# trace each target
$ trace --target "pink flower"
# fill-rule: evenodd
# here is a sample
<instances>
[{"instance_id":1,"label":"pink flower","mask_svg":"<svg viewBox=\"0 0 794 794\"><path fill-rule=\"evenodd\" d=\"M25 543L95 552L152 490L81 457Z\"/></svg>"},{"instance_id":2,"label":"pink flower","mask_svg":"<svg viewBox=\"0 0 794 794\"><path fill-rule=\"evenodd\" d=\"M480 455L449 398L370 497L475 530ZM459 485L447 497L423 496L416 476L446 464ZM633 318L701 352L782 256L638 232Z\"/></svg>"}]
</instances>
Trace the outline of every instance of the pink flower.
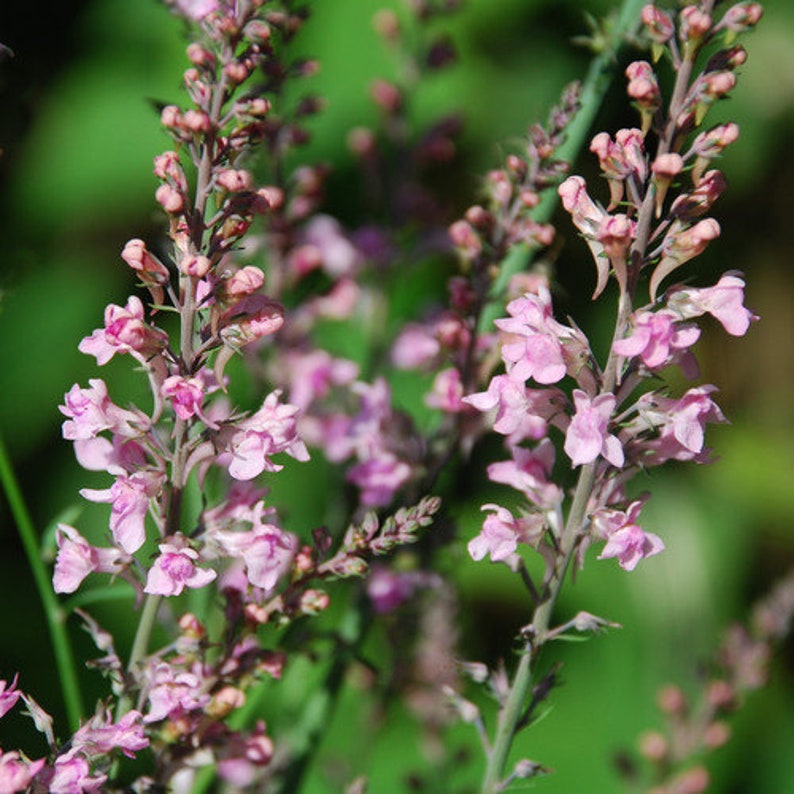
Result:
<instances>
[{"instance_id":1,"label":"pink flower","mask_svg":"<svg viewBox=\"0 0 794 794\"><path fill-rule=\"evenodd\" d=\"M46 762L44 758L34 761L30 761L18 752L12 752L4 753L0 752L0 791L9 793L27 791L34 778L44 766Z\"/></svg>"},{"instance_id":2,"label":"pink flower","mask_svg":"<svg viewBox=\"0 0 794 794\"><path fill-rule=\"evenodd\" d=\"M547 434L547 421L560 411L565 402L564 394L559 389L529 389L507 375L496 375L491 381L487 391L463 397L462 401L481 411L497 410L493 430L509 437L509 442L514 445L526 439L539 440Z\"/></svg>"},{"instance_id":3,"label":"pink flower","mask_svg":"<svg viewBox=\"0 0 794 794\"><path fill-rule=\"evenodd\" d=\"M101 572L114 574L121 571L128 559L115 548L100 548L92 545L71 526L61 523L56 532L56 537L58 548L53 577L53 586L56 593L71 593L76 591L86 576L94 572Z\"/></svg>"},{"instance_id":4,"label":"pink flower","mask_svg":"<svg viewBox=\"0 0 794 794\"><path fill-rule=\"evenodd\" d=\"M273 742L265 733L265 725L260 720L254 730L246 736L234 734L219 751L217 760L218 774L228 783L235 787L245 788L251 786L256 780L258 771L269 764L273 756L274 746Z\"/></svg>"},{"instance_id":5,"label":"pink flower","mask_svg":"<svg viewBox=\"0 0 794 794\"><path fill-rule=\"evenodd\" d=\"M166 596L173 596L180 595L185 587L193 589L198 589L208 584L216 578L217 574L214 570L199 569L194 562L199 558L198 552L190 548L178 546L172 543L159 544L160 554L149 571L144 592Z\"/></svg>"},{"instance_id":6,"label":"pink flower","mask_svg":"<svg viewBox=\"0 0 794 794\"><path fill-rule=\"evenodd\" d=\"M17 674L9 686L5 680L0 680L0 718L4 716L13 708L19 698L23 693L16 688L18 676Z\"/></svg>"},{"instance_id":7,"label":"pink flower","mask_svg":"<svg viewBox=\"0 0 794 794\"><path fill-rule=\"evenodd\" d=\"M109 754L118 748L126 757L133 758L136 752L149 746L149 741L144 732L144 727L141 722L141 713L136 710L128 711L115 725L109 711L95 715L74 734L71 743L72 750L79 750L89 755Z\"/></svg>"},{"instance_id":8,"label":"pink flower","mask_svg":"<svg viewBox=\"0 0 794 794\"><path fill-rule=\"evenodd\" d=\"M568 337L570 330L555 321L552 315L551 296L548 290L542 287L537 295L529 294L508 303L507 310L511 317L494 321L497 328L514 336L502 345L502 356L507 366L508 374L517 381L526 381L529 377L542 384L556 383L565 376L567 369L563 354L562 341Z\"/></svg>"},{"instance_id":9,"label":"pink flower","mask_svg":"<svg viewBox=\"0 0 794 794\"><path fill-rule=\"evenodd\" d=\"M165 662L157 662L147 673L149 684L148 696L149 710L143 719L144 723L158 722L169 717L202 709L210 702L210 696L205 690L205 682L198 666L192 671L181 671Z\"/></svg>"},{"instance_id":10,"label":"pink flower","mask_svg":"<svg viewBox=\"0 0 794 794\"><path fill-rule=\"evenodd\" d=\"M493 511L484 521L480 534L470 541L467 548L473 560L478 561L489 555L492 562L507 560L516 551L518 542L536 543L542 534L544 526L543 518L536 514L517 519L507 509L495 504L485 504L481 509Z\"/></svg>"},{"instance_id":11,"label":"pink flower","mask_svg":"<svg viewBox=\"0 0 794 794\"><path fill-rule=\"evenodd\" d=\"M139 431L134 428L135 423L144 429L148 424L146 417L142 414L120 408L110 401L106 385L101 379L89 379L90 388L82 389L76 383L65 396L64 404L58 408L67 418L62 427L63 437L68 440L84 440L96 437L98 433L108 430L128 437L138 435Z\"/></svg>"},{"instance_id":12,"label":"pink flower","mask_svg":"<svg viewBox=\"0 0 794 794\"><path fill-rule=\"evenodd\" d=\"M176 374L165 379L161 387L161 394L172 402L177 417L184 422L194 416L198 416L206 424L216 430L218 426L203 414L201 408L204 396L205 383L200 377L185 378Z\"/></svg>"},{"instance_id":13,"label":"pink flower","mask_svg":"<svg viewBox=\"0 0 794 794\"><path fill-rule=\"evenodd\" d=\"M114 304L107 305L104 316L104 329L95 330L92 335L83 339L78 346L81 352L96 356L98 366L104 365L117 353L130 353L145 365L149 358L162 350L168 340L167 334L144 321L144 307L139 298L131 296L124 308Z\"/></svg>"},{"instance_id":14,"label":"pink flower","mask_svg":"<svg viewBox=\"0 0 794 794\"><path fill-rule=\"evenodd\" d=\"M296 420L299 408L293 405L279 402L281 391L273 391L265 400L261 408L249 418L240 421L221 432L224 438L228 436L228 451L232 454L228 466L229 472L232 477L239 480L253 479L264 471L278 471L284 467L271 461L271 456L284 451L297 460L304 461L309 459L308 451L297 433Z\"/></svg>"},{"instance_id":15,"label":"pink flower","mask_svg":"<svg viewBox=\"0 0 794 794\"><path fill-rule=\"evenodd\" d=\"M535 505L544 509L550 508L560 503L562 496L561 490L549 480L554 463L555 453L554 447L549 438L544 438L534 450L516 446L511 447L512 460L493 463L487 469L489 479L494 482L506 484L520 491Z\"/></svg>"},{"instance_id":16,"label":"pink flower","mask_svg":"<svg viewBox=\"0 0 794 794\"><path fill-rule=\"evenodd\" d=\"M118 476L112 487L106 490L82 489L79 493L89 501L112 503L110 526L115 541L129 554L133 554L142 546L145 539L145 518L150 506L151 501L160 491L163 481L163 475L159 473L143 471L128 476L124 475Z\"/></svg>"},{"instance_id":17,"label":"pink flower","mask_svg":"<svg viewBox=\"0 0 794 794\"><path fill-rule=\"evenodd\" d=\"M575 389L573 395L576 411L567 430L564 449L574 466L591 463L600 455L614 466L620 468L624 463L624 455L621 443L616 436L607 433L608 425L615 407L616 399L613 394L601 394L592 400L583 390Z\"/></svg>"},{"instance_id":18,"label":"pink flower","mask_svg":"<svg viewBox=\"0 0 794 794\"><path fill-rule=\"evenodd\" d=\"M683 288L671 292L668 301L668 306L686 318L692 318L707 313L716 318L730 335L741 336L745 334L751 322L757 320L757 316L743 306L745 281L735 273L726 273L714 287L699 289L693 288L689 289Z\"/></svg>"},{"instance_id":19,"label":"pink flower","mask_svg":"<svg viewBox=\"0 0 794 794\"><path fill-rule=\"evenodd\" d=\"M463 388L459 370L453 366L438 373L435 377L431 391L425 395L425 403L430 407L450 413L459 413L467 408L462 401L463 395Z\"/></svg>"},{"instance_id":20,"label":"pink flower","mask_svg":"<svg viewBox=\"0 0 794 794\"><path fill-rule=\"evenodd\" d=\"M654 533L646 533L635 523L642 507L642 501L634 501L625 512L603 509L596 512L592 518L593 530L601 537L605 538L607 542L598 559L617 557L620 565L624 570L632 571L641 560L659 553L665 549L663 541Z\"/></svg>"},{"instance_id":21,"label":"pink flower","mask_svg":"<svg viewBox=\"0 0 794 794\"><path fill-rule=\"evenodd\" d=\"M94 792L101 792L102 788L107 780L107 775L101 774L92 777L89 762L76 748L57 758L55 762L54 772L47 789L51 794L90 794Z\"/></svg>"},{"instance_id":22,"label":"pink flower","mask_svg":"<svg viewBox=\"0 0 794 794\"><path fill-rule=\"evenodd\" d=\"M679 322L677 316L671 311L662 310L657 312L638 311L633 318L634 328L629 336L614 343L613 348L615 352L624 357L640 357L645 366L651 369L658 369L670 363L674 356L685 353L699 339L700 331L696 326Z\"/></svg>"},{"instance_id":23,"label":"pink flower","mask_svg":"<svg viewBox=\"0 0 794 794\"><path fill-rule=\"evenodd\" d=\"M186 17L195 21L199 21L220 7L218 0L175 0L175 8Z\"/></svg>"},{"instance_id":24,"label":"pink flower","mask_svg":"<svg viewBox=\"0 0 794 794\"><path fill-rule=\"evenodd\" d=\"M252 530L246 532L232 531L217 531L211 539L224 555L242 559L245 564L248 579L251 584L266 591L273 590L282 576L286 573L293 560L298 544L297 538L273 525L256 521Z\"/></svg>"},{"instance_id":25,"label":"pink flower","mask_svg":"<svg viewBox=\"0 0 794 794\"><path fill-rule=\"evenodd\" d=\"M389 504L398 490L411 478L412 470L408 464L398 459L393 453L386 451L377 451L376 453L355 465L347 472L346 479L356 485L361 491L361 501L363 505L370 507L381 507Z\"/></svg>"}]
</instances>

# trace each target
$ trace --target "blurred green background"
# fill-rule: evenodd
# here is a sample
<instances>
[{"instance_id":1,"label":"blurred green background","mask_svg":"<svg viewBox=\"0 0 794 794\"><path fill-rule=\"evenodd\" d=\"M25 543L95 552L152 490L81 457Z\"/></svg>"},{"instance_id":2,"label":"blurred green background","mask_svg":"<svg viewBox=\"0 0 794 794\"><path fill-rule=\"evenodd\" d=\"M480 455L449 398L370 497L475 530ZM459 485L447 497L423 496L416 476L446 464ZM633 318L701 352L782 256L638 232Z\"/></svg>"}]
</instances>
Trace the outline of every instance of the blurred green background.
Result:
<instances>
[{"instance_id":1,"label":"blurred green background","mask_svg":"<svg viewBox=\"0 0 794 794\"><path fill-rule=\"evenodd\" d=\"M792 225L794 170L794 6L787 0L769 0L760 28L744 41L750 53L736 92L710 118L740 120L743 135L720 164L731 184L716 209L723 236L699 262L698 285L711 284L723 270L740 269L747 275L747 304L763 318L739 341L710 325L698 347L704 381L720 385L719 403L734 425L712 429L710 443L720 460L714 467L681 467L654 474L644 527L663 536L669 550L628 575L610 561L591 563L559 604L562 615L585 609L623 624L603 638L554 650L565 664L549 717L521 737L518 752L553 768L556 774L527 787L547 792L620 791L611 758L657 721L653 693L669 679L694 690L698 664L707 658L728 621L745 617L750 604L794 565L794 287ZM105 482L80 470L60 432L57 406L72 384L98 375L92 359L77 353L77 342L99 324L106 302L123 302L134 284L118 254L129 237L157 238L162 222L153 201L152 156L168 146L150 100L179 101L184 49L181 24L154 0L81 0L42 12L37 4L2 4L0 38L16 55L0 65L0 240L0 423L38 527L44 532L56 516L79 505L78 488ZM589 54L570 45L571 37L585 32L584 11L603 15L611 4L529 0L469 0L449 24L461 62L421 88L414 99L417 129L444 110L460 110L466 123L454 184L461 211L473 201L480 174L499 163L504 143L522 136L529 122L544 118L565 83L584 74ZM394 74L394 64L371 29L375 0L318 3L296 46L321 62L321 71L305 88L328 97L328 109L313 123L306 161L330 161L336 168L325 209L353 224L357 184L344 138L351 127L376 121L367 93L371 79ZM372 792L403 792L407 772L426 766L428 749L408 712L394 700L383 714L366 697L366 686L353 677L345 690L321 758L312 770L307 792L332 792L361 772L372 777ZM794 792L794 645L789 641L775 662L772 685L752 697L734 724L735 738L708 760L716 792ZM460 517L461 539L448 550L445 571L460 587L461 655L492 662L509 653L511 635L527 619L522 594L501 567L469 562L464 545L475 533L482 497L452 508ZM6 505L0 500L0 602L3 606L0 678L21 671L21 686L60 718L60 701L43 616ZM557 219L568 243L557 264L561 313L568 312L587 330L605 328L609 318L591 310L588 299L594 273L585 249L564 218ZM287 720L306 674L300 666L264 716L275 727ZM599 118L599 130L635 124L623 101L620 77ZM299 493L291 516L296 523L317 521L333 492L314 487L315 499ZM133 400L142 388L124 362L101 373L116 394ZM26 729L14 714L0 722L0 742L7 750ZM115 626L130 622L130 601L96 612ZM388 655L381 647L394 626L387 621L374 628L370 641L375 658ZM463 726L450 731L451 746L472 752L473 729ZM108 520L103 508L88 506L78 520L81 528ZM96 654L84 634L73 632L83 658ZM477 760L460 766L460 782L477 777ZM425 300L426 285L417 277L407 292ZM86 674L86 685L95 695L103 692L97 675ZM592 157L585 155L577 169L593 175ZM371 720L381 720L382 733L371 730Z\"/></svg>"}]
</instances>

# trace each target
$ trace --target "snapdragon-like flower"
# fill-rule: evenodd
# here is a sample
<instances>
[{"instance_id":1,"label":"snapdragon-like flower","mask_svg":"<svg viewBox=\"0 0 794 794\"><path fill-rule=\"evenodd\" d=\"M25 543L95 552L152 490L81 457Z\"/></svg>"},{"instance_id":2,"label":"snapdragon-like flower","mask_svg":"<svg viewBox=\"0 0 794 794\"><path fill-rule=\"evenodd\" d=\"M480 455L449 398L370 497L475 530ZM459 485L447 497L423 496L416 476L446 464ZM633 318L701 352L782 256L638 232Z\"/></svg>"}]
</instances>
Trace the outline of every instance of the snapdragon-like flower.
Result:
<instances>
[{"instance_id":1,"label":"snapdragon-like flower","mask_svg":"<svg viewBox=\"0 0 794 794\"><path fill-rule=\"evenodd\" d=\"M114 539L127 554L133 554L143 545L145 538L145 519L152 500L161 490L164 480L163 473L148 471L139 471L129 475L119 475L110 489L101 490L89 489L81 489L80 494L90 501L112 503L110 527Z\"/></svg>"},{"instance_id":2,"label":"snapdragon-like flower","mask_svg":"<svg viewBox=\"0 0 794 794\"><path fill-rule=\"evenodd\" d=\"M0 718L4 716L13 708L19 698L23 694L16 687L18 676L16 676L9 686L5 680L0 680Z\"/></svg>"},{"instance_id":3,"label":"snapdragon-like flower","mask_svg":"<svg viewBox=\"0 0 794 794\"><path fill-rule=\"evenodd\" d=\"M88 756L108 754L118 749L129 758L134 758L136 752L149 746L149 740L145 735L141 712L132 709L114 723L111 713L107 711L96 714L75 733L71 742L72 750L84 753Z\"/></svg>"},{"instance_id":4,"label":"snapdragon-like flower","mask_svg":"<svg viewBox=\"0 0 794 794\"><path fill-rule=\"evenodd\" d=\"M53 577L53 586L56 593L71 593L76 591L84 579L91 573L97 572L114 574L119 572L132 560L116 548L100 548L92 545L74 528L61 522L56 532L56 539L58 548Z\"/></svg>"},{"instance_id":5,"label":"snapdragon-like flower","mask_svg":"<svg viewBox=\"0 0 794 794\"><path fill-rule=\"evenodd\" d=\"M533 449L516 446L510 448L512 459L508 461L502 461L490 464L487 470L490 481L508 485L523 493L527 499L541 509L553 508L562 501L562 490L550 480L555 457L555 449L550 439L545 438Z\"/></svg>"},{"instance_id":6,"label":"snapdragon-like flower","mask_svg":"<svg viewBox=\"0 0 794 794\"><path fill-rule=\"evenodd\" d=\"M485 519L481 532L470 541L467 548L473 560L478 561L489 555L492 562L506 561L515 553L519 542L534 545L541 538L545 525L544 519L536 513L516 519L509 510L496 504L484 504L481 509L492 511Z\"/></svg>"},{"instance_id":7,"label":"snapdragon-like flower","mask_svg":"<svg viewBox=\"0 0 794 794\"><path fill-rule=\"evenodd\" d=\"M607 509L600 510L592 515L592 524L594 533L607 541L598 559L617 557L620 566L627 571L632 571L642 559L658 554L665 549L663 541L656 534L644 532L637 522L643 502L638 500L631 503L625 512Z\"/></svg>"},{"instance_id":8,"label":"snapdragon-like flower","mask_svg":"<svg viewBox=\"0 0 794 794\"><path fill-rule=\"evenodd\" d=\"M68 418L63 422L62 429L63 437L70 441L84 440L96 437L100 432L108 431L129 437L138 435L140 431L136 427L144 429L148 426L148 420L142 413L123 409L113 403L109 397L106 384L100 379L89 379L89 389L83 389L76 383L64 397L64 405L58 406L61 413Z\"/></svg>"},{"instance_id":9,"label":"snapdragon-like flower","mask_svg":"<svg viewBox=\"0 0 794 794\"><path fill-rule=\"evenodd\" d=\"M693 324L680 322L679 316L668 310L650 312L641 310L635 313L632 319L633 328L629 336L617 341L613 344L613 350L620 355L626 357L639 357L648 369L657 370L676 360L680 363L687 377L696 377L698 369L694 357L687 351L699 339L700 329Z\"/></svg>"},{"instance_id":10,"label":"snapdragon-like flower","mask_svg":"<svg viewBox=\"0 0 794 794\"><path fill-rule=\"evenodd\" d=\"M743 336L748 330L750 323L759 318L744 306L744 280L736 273L727 273L721 277L716 286L705 288L679 288L671 291L668 297L668 306L685 318L694 318L706 313L717 319L726 331L733 336Z\"/></svg>"},{"instance_id":11,"label":"snapdragon-like flower","mask_svg":"<svg viewBox=\"0 0 794 794\"><path fill-rule=\"evenodd\" d=\"M268 396L259 410L251 416L223 429L220 435L222 439L229 438L225 445L230 455L228 465L229 472L232 477L239 480L253 479L264 471L279 471L284 467L271 461L270 457L283 451L298 460L304 461L309 459L308 451L297 433L296 422L299 407L279 401L281 391L275 391Z\"/></svg>"},{"instance_id":12,"label":"snapdragon-like flower","mask_svg":"<svg viewBox=\"0 0 794 794\"><path fill-rule=\"evenodd\" d=\"M19 752L10 752L4 753L0 751L0 791L7 792L20 792L27 791L34 779L47 763L45 758L32 761Z\"/></svg>"},{"instance_id":13,"label":"snapdragon-like flower","mask_svg":"<svg viewBox=\"0 0 794 794\"><path fill-rule=\"evenodd\" d=\"M583 390L576 389L572 392L576 411L567 430L564 449L574 466L591 463L601 456L614 466L620 469L624 464L624 453L618 437L608 433L608 426L617 401L613 394L602 394L594 398L589 397Z\"/></svg>"},{"instance_id":14,"label":"snapdragon-like flower","mask_svg":"<svg viewBox=\"0 0 794 794\"><path fill-rule=\"evenodd\" d=\"M81 352L95 356L98 365L103 366L117 353L130 353L145 365L149 359L164 348L168 341L167 335L161 330L147 324L144 319L144 306L138 297L132 295L124 308L112 303L106 308L104 318L104 328L95 330L92 335L84 338L78 346Z\"/></svg>"},{"instance_id":15,"label":"snapdragon-like flower","mask_svg":"<svg viewBox=\"0 0 794 794\"><path fill-rule=\"evenodd\" d=\"M144 592L152 594L167 596L176 596L181 594L184 588L198 589L208 584L216 578L217 571L199 568L195 563L199 558L198 552L188 547L171 542L159 545L160 554L149 571Z\"/></svg>"},{"instance_id":16,"label":"snapdragon-like flower","mask_svg":"<svg viewBox=\"0 0 794 794\"><path fill-rule=\"evenodd\" d=\"M550 292L541 286L537 295L529 294L510 302L506 308L510 317L496 320L495 324L501 331L513 335L502 347L502 356L507 366L508 375L517 381L524 382L530 378L543 385L559 382L565 375L567 370L561 341L569 335L570 330L553 319Z\"/></svg>"},{"instance_id":17,"label":"snapdragon-like flower","mask_svg":"<svg viewBox=\"0 0 794 794\"><path fill-rule=\"evenodd\" d=\"M144 723L158 722L167 718L203 709L210 702L210 696L205 689L205 683L202 672L198 666L189 671L180 669L166 662L157 662L146 672L149 681L148 698L149 708L143 719Z\"/></svg>"}]
</instances>

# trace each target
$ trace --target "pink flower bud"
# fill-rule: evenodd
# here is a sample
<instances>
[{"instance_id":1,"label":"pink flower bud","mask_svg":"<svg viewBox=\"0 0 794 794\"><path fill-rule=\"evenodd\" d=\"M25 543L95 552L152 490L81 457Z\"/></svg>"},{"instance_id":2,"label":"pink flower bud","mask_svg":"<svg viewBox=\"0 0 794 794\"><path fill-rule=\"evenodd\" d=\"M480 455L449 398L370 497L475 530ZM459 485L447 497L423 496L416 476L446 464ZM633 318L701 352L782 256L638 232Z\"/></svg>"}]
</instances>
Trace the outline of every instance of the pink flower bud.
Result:
<instances>
[{"instance_id":1,"label":"pink flower bud","mask_svg":"<svg viewBox=\"0 0 794 794\"><path fill-rule=\"evenodd\" d=\"M653 111L661 105L661 95L655 74L651 65L645 61L637 61L630 64L626 69L625 73L629 81L627 88L627 94L633 100L644 110Z\"/></svg>"},{"instance_id":2,"label":"pink flower bud","mask_svg":"<svg viewBox=\"0 0 794 794\"><path fill-rule=\"evenodd\" d=\"M180 109L175 105L166 105L161 112L161 122L166 128L173 129L180 127L182 122Z\"/></svg>"},{"instance_id":3,"label":"pink flower bud","mask_svg":"<svg viewBox=\"0 0 794 794\"><path fill-rule=\"evenodd\" d=\"M513 190L512 183L507 173L501 170L491 170L487 176L487 185L494 202L500 205L507 205L511 198Z\"/></svg>"},{"instance_id":4,"label":"pink flower bud","mask_svg":"<svg viewBox=\"0 0 794 794\"><path fill-rule=\"evenodd\" d=\"M264 285L265 280L265 276L262 270L257 267L249 265L240 269L230 276L223 284L223 293L225 298L235 300L254 293Z\"/></svg>"},{"instance_id":5,"label":"pink flower bud","mask_svg":"<svg viewBox=\"0 0 794 794\"><path fill-rule=\"evenodd\" d=\"M245 81L249 75L249 69L247 65L240 61L232 61L224 65L223 70L224 73L232 83L239 84Z\"/></svg>"},{"instance_id":6,"label":"pink flower bud","mask_svg":"<svg viewBox=\"0 0 794 794\"><path fill-rule=\"evenodd\" d=\"M375 80L370 87L370 94L375 103L384 111L388 114L395 114L401 109L403 102L402 94L399 88L393 84L383 80Z\"/></svg>"},{"instance_id":7,"label":"pink flower bud","mask_svg":"<svg viewBox=\"0 0 794 794\"><path fill-rule=\"evenodd\" d=\"M184 208L184 198L180 191L166 184L157 188L155 195L156 200L160 203L164 210L171 214L176 214L181 212Z\"/></svg>"},{"instance_id":8,"label":"pink flower bud","mask_svg":"<svg viewBox=\"0 0 794 794\"><path fill-rule=\"evenodd\" d=\"M180 260L179 268L182 273L189 276L197 278L205 278L211 267L211 261L206 257L202 255L198 255L188 254Z\"/></svg>"},{"instance_id":9,"label":"pink flower bud","mask_svg":"<svg viewBox=\"0 0 794 794\"><path fill-rule=\"evenodd\" d=\"M669 40L674 34L674 25L669 15L658 9L653 4L648 4L642 9L641 16L641 20L648 34L653 41L659 44L663 44Z\"/></svg>"},{"instance_id":10,"label":"pink flower bud","mask_svg":"<svg viewBox=\"0 0 794 794\"><path fill-rule=\"evenodd\" d=\"M683 168L683 159L678 153L667 153L659 156L654 161L652 165L652 170L655 175L662 178L671 179L679 174Z\"/></svg>"},{"instance_id":11,"label":"pink flower bud","mask_svg":"<svg viewBox=\"0 0 794 794\"><path fill-rule=\"evenodd\" d=\"M681 41L698 41L704 37L710 30L712 26L712 19L710 15L702 11L696 6L687 6L681 10L680 17L681 21L680 34Z\"/></svg>"},{"instance_id":12,"label":"pink flower bud","mask_svg":"<svg viewBox=\"0 0 794 794\"><path fill-rule=\"evenodd\" d=\"M449 232L450 238L455 246L468 258L473 258L479 254L482 248L482 245L479 237L472 226L467 221L459 220L452 224L449 228Z\"/></svg>"},{"instance_id":13,"label":"pink flower bud","mask_svg":"<svg viewBox=\"0 0 794 794\"><path fill-rule=\"evenodd\" d=\"M695 139L690 150L700 158L712 158L720 155L726 147L737 140L739 136L739 128L737 124L731 122L719 125L709 130L699 134Z\"/></svg>"},{"instance_id":14,"label":"pink flower bud","mask_svg":"<svg viewBox=\"0 0 794 794\"><path fill-rule=\"evenodd\" d=\"M160 285L168 283L169 279L168 269L155 257L147 250L144 242L136 238L127 242L121 254L122 259L133 269L139 273L142 280L146 285L150 283Z\"/></svg>"},{"instance_id":15,"label":"pink flower bud","mask_svg":"<svg viewBox=\"0 0 794 794\"><path fill-rule=\"evenodd\" d=\"M702 175L696 187L692 192L677 197L671 208L671 214L683 220L690 219L704 215L713 205L727 187L727 182L721 172L717 170L711 170Z\"/></svg>"},{"instance_id":16,"label":"pink flower bud","mask_svg":"<svg viewBox=\"0 0 794 794\"><path fill-rule=\"evenodd\" d=\"M181 189L185 190L187 185L178 155L175 151L167 151L154 157L154 168L153 172L159 179L171 181Z\"/></svg>"},{"instance_id":17,"label":"pink flower bud","mask_svg":"<svg viewBox=\"0 0 794 794\"><path fill-rule=\"evenodd\" d=\"M207 113L193 109L185 111L182 121L184 128L194 133L207 133L211 128L211 121Z\"/></svg>"},{"instance_id":18,"label":"pink flower bud","mask_svg":"<svg viewBox=\"0 0 794 794\"><path fill-rule=\"evenodd\" d=\"M374 14L372 21L372 25L375 31L386 40L390 41L394 41L400 36L400 24L397 16L391 9L381 9Z\"/></svg>"},{"instance_id":19,"label":"pink flower bud","mask_svg":"<svg viewBox=\"0 0 794 794\"><path fill-rule=\"evenodd\" d=\"M257 43L264 43L270 40L271 34L270 26L266 22L259 20L252 20L244 27L244 34L248 39Z\"/></svg>"},{"instance_id":20,"label":"pink flower bud","mask_svg":"<svg viewBox=\"0 0 794 794\"><path fill-rule=\"evenodd\" d=\"M284 205L284 192L278 186L265 186L257 189L257 194L268 202L269 208L273 210L278 210Z\"/></svg>"},{"instance_id":21,"label":"pink flower bud","mask_svg":"<svg viewBox=\"0 0 794 794\"><path fill-rule=\"evenodd\" d=\"M733 33L741 33L748 30L757 24L763 13L763 8L758 2L741 2L731 7L725 14L719 25L726 28Z\"/></svg>"},{"instance_id":22,"label":"pink flower bud","mask_svg":"<svg viewBox=\"0 0 794 794\"><path fill-rule=\"evenodd\" d=\"M736 86L736 77L734 73L730 71L719 71L709 73L704 76L703 85L703 93L708 97L712 99L718 99L724 96Z\"/></svg>"},{"instance_id":23,"label":"pink flower bud","mask_svg":"<svg viewBox=\"0 0 794 794\"><path fill-rule=\"evenodd\" d=\"M216 179L216 184L222 188L230 192L238 192L250 189L252 182L252 178L249 172L244 170L226 169L218 173Z\"/></svg>"},{"instance_id":24,"label":"pink flower bud","mask_svg":"<svg viewBox=\"0 0 794 794\"><path fill-rule=\"evenodd\" d=\"M192 42L187 48L187 55L190 61L197 67L210 67L214 65L215 61L215 56L208 50L196 42Z\"/></svg>"}]
</instances>

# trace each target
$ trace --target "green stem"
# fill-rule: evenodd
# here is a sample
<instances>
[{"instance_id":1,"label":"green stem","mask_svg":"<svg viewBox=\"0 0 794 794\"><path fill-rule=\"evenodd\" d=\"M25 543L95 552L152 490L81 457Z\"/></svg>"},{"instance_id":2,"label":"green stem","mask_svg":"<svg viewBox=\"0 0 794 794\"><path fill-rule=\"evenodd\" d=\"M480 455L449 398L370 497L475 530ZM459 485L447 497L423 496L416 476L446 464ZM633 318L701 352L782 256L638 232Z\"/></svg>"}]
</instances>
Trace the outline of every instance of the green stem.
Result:
<instances>
[{"instance_id":1,"label":"green stem","mask_svg":"<svg viewBox=\"0 0 794 794\"><path fill-rule=\"evenodd\" d=\"M582 85L579 110L567 127L565 140L557 149L556 158L568 163L574 163L588 139L594 121L614 77L617 64L616 56L627 36L637 28L641 9L648 0L624 0L620 13L611 32L611 41L592 61ZM489 297L490 301L480 317L479 332L484 333L489 332L502 309L501 303L509 282L513 275L526 269L538 248L522 245L513 248L501 264L499 273L491 289ZM556 209L559 198L556 190L549 189L544 192L540 202L532 216L539 223L547 223Z\"/></svg>"},{"instance_id":2,"label":"green stem","mask_svg":"<svg viewBox=\"0 0 794 794\"><path fill-rule=\"evenodd\" d=\"M65 623L66 616L54 592L49 574L42 559L38 541L31 517L27 508L2 439L0 437L0 480L21 539L45 612L70 728L74 733L79 727L83 708L74 656Z\"/></svg>"}]
</instances>

